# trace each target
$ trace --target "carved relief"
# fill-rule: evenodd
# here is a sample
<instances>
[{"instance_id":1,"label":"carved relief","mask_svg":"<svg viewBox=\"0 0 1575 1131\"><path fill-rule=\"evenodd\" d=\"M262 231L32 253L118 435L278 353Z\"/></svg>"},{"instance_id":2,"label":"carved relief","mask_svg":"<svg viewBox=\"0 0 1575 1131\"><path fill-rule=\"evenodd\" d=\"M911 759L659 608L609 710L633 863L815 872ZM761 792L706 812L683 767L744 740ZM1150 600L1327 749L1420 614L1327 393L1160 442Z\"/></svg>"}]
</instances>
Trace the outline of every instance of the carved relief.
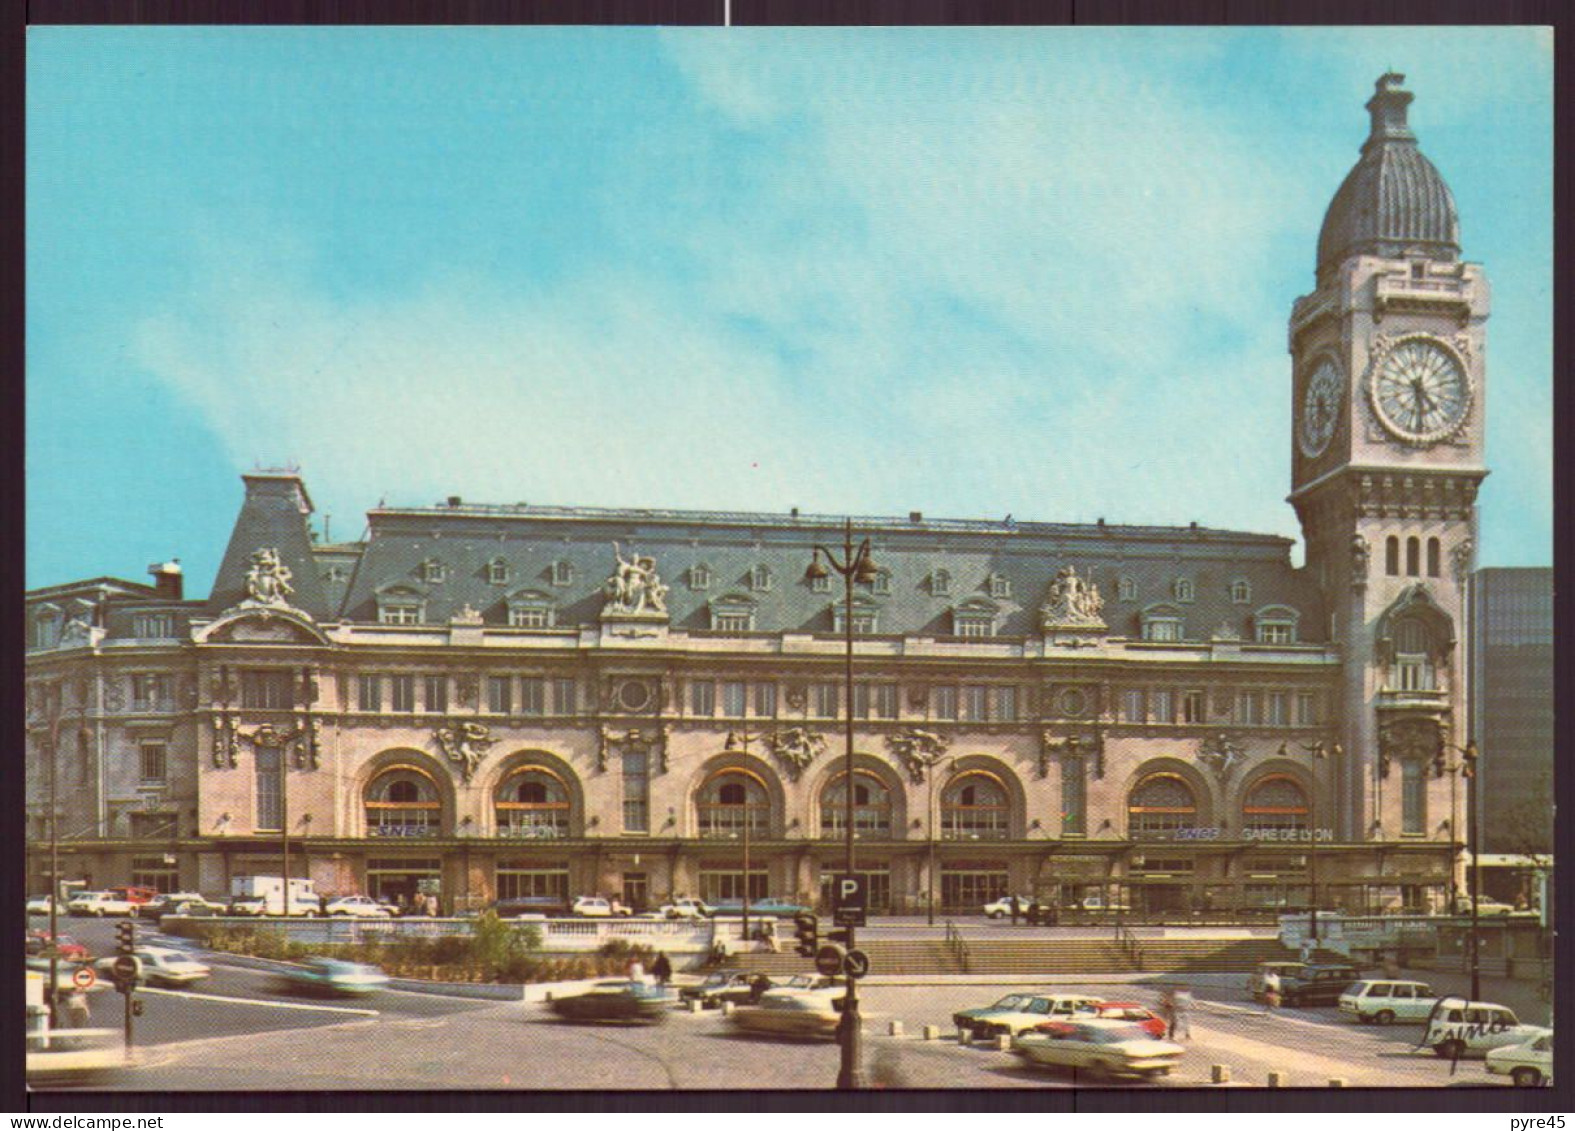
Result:
<instances>
[{"instance_id":1,"label":"carved relief","mask_svg":"<svg viewBox=\"0 0 1575 1131\"><path fill-rule=\"evenodd\" d=\"M785 699L789 708L796 711L803 711L807 704L807 690L804 684L798 683L788 684L785 695Z\"/></svg>"},{"instance_id":2,"label":"carved relief","mask_svg":"<svg viewBox=\"0 0 1575 1131\"><path fill-rule=\"evenodd\" d=\"M465 707L475 707L478 701L480 690L480 677L475 673L461 673L456 680L456 697L459 704Z\"/></svg>"},{"instance_id":3,"label":"carved relief","mask_svg":"<svg viewBox=\"0 0 1575 1131\"><path fill-rule=\"evenodd\" d=\"M320 727L315 718L309 718L299 727L288 732L282 731L271 723L260 724L249 734L238 736L258 748L279 749L283 752L293 750L293 764L298 769L318 769L317 743ZM239 744L235 742L235 725L232 718L230 725L232 751L230 765L234 767L233 748Z\"/></svg>"},{"instance_id":4,"label":"carved relief","mask_svg":"<svg viewBox=\"0 0 1575 1131\"><path fill-rule=\"evenodd\" d=\"M451 624L465 626L481 626L484 622L480 611L467 602L451 617Z\"/></svg>"},{"instance_id":5,"label":"carved relief","mask_svg":"<svg viewBox=\"0 0 1575 1131\"><path fill-rule=\"evenodd\" d=\"M1235 771L1245 759L1244 746L1221 731L1213 736L1200 740L1197 755L1198 762L1212 771L1222 785L1226 784Z\"/></svg>"},{"instance_id":6,"label":"carved relief","mask_svg":"<svg viewBox=\"0 0 1575 1131\"><path fill-rule=\"evenodd\" d=\"M664 724L648 730L633 728L621 731L607 726L601 727L597 755L597 772L606 772L612 749L630 746L646 746L652 748L656 756L656 769L658 773L667 773L669 768L669 752L668 748L669 728Z\"/></svg>"},{"instance_id":7,"label":"carved relief","mask_svg":"<svg viewBox=\"0 0 1575 1131\"><path fill-rule=\"evenodd\" d=\"M241 607L256 605L286 608L290 607L288 596L294 592L290 582L292 571L280 561L277 548L259 548L250 555L250 565L246 577L247 601L243 601Z\"/></svg>"},{"instance_id":8,"label":"carved relief","mask_svg":"<svg viewBox=\"0 0 1575 1131\"><path fill-rule=\"evenodd\" d=\"M1094 779L1101 779L1104 775L1104 749L1103 736L1096 732L1091 735L1072 734L1060 739L1051 730L1043 730L1040 735L1040 751L1038 761L1038 776L1043 779L1049 776L1051 759L1057 757L1090 757Z\"/></svg>"},{"instance_id":9,"label":"carved relief","mask_svg":"<svg viewBox=\"0 0 1575 1131\"><path fill-rule=\"evenodd\" d=\"M1043 628L1082 628L1104 630L1106 625L1101 616L1103 601L1096 585L1076 574L1074 567L1068 565L1060 570L1050 584L1046 601L1041 608L1041 623Z\"/></svg>"},{"instance_id":10,"label":"carved relief","mask_svg":"<svg viewBox=\"0 0 1575 1131\"><path fill-rule=\"evenodd\" d=\"M775 732L768 737L768 746L791 780L796 782L811 762L825 750L825 741L821 736L813 734L804 728L796 727Z\"/></svg>"},{"instance_id":11,"label":"carved relief","mask_svg":"<svg viewBox=\"0 0 1575 1131\"><path fill-rule=\"evenodd\" d=\"M1350 546L1351 562L1351 586L1353 590L1362 590L1366 587L1370 565L1370 544L1360 533L1352 534Z\"/></svg>"},{"instance_id":12,"label":"carved relief","mask_svg":"<svg viewBox=\"0 0 1575 1131\"><path fill-rule=\"evenodd\" d=\"M1379 770L1382 777L1388 778L1392 760L1396 758L1420 760L1430 762L1438 760L1443 754L1443 731L1438 719L1412 717L1388 721L1381 725L1379 731Z\"/></svg>"},{"instance_id":13,"label":"carved relief","mask_svg":"<svg viewBox=\"0 0 1575 1131\"><path fill-rule=\"evenodd\" d=\"M605 584L607 599L603 614L630 616L667 616L665 597L669 587L662 583L655 569L654 558L647 556L623 557L618 542L613 544L618 564L614 573Z\"/></svg>"},{"instance_id":14,"label":"carved relief","mask_svg":"<svg viewBox=\"0 0 1575 1131\"><path fill-rule=\"evenodd\" d=\"M489 728L485 724L462 720L452 720L447 724L435 729L434 736L441 750L450 762L460 767L464 782L470 782L486 753L496 740L490 736Z\"/></svg>"},{"instance_id":15,"label":"carved relief","mask_svg":"<svg viewBox=\"0 0 1575 1131\"><path fill-rule=\"evenodd\" d=\"M888 748L907 772L913 784L922 784L925 780L926 771L945 754L948 744L944 737L933 732L912 728L886 736L885 742Z\"/></svg>"},{"instance_id":16,"label":"carved relief","mask_svg":"<svg viewBox=\"0 0 1575 1131\"><path fill-rule=\"evenodd\" d=\"M1474 542L1469 536L1459 542L1450 552L1453 574L1457 584L1462 584L1471 571L1474 559Z\"/></svg>"},{"instance_id":17,"label":"carved relief","mask_svg":"<svg viewBox=\"0 0 1575 1131\"><path fill-rule=\"evenodd\" d=\"M234 768L238 765L239 747L239 739L234 718L223 712L217 712L213 715L214 741L212 759L215 768Z\"/></svg>"}]
</instances>

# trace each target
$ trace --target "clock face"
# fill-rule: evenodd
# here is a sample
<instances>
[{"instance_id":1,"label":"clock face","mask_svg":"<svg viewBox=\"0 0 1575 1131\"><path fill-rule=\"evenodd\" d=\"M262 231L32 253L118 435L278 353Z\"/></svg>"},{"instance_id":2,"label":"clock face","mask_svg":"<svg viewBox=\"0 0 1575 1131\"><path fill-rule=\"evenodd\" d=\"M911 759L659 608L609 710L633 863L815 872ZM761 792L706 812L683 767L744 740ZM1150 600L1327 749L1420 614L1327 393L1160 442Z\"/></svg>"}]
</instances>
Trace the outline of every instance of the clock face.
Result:
<instances>
[{"instance_id":1,"label":"clock face","mask_svg":"<svg viewBox=\"0 0 1575 1131\"><path fill-rule=\"evenodd\" d=\"M1470 381L1457 354L1434 339L1419 336L1403 339L1386 353L1373 369L1371 385L1372 406L1384 427L1396 437L1411 444L1423 445L1439 442L1456 432L1467 416L1472 396Z\"/></svg>"},{"instance_id":2,"label":"clock face","mask_svg":"<svg viewBox=\"0 0 1575 1131\"><path fill-rule=\"evenodd\" d=\"M1310 458L1320 455L1327 447L1336 429L1344 382L1339 368L1332 359L1325 357L1319 362L1306 382L1300 416L1298 440L1302 452Z\"/></svg>"}]
</instances>

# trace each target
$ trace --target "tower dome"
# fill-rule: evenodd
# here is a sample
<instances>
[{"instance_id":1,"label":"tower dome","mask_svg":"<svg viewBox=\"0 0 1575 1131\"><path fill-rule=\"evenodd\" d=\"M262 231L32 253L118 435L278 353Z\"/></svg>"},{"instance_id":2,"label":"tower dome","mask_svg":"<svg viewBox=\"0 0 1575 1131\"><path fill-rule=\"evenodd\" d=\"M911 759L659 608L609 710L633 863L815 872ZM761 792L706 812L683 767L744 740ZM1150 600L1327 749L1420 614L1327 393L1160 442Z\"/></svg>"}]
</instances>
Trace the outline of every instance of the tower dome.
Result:
<instances>
[{"instance_id":1,"label":"tower dome","mask_svg":"<svg viewBox=\"0 0 1575 1131\"><path fill-rule=\"evenodd\" d=\"M1352 255L1365 254L1393 257L1420 255L1436 260L1453 261L1459 257L1458 222L1453 196L1435 167L1421 152L1407 122L1407 107L1415 95L1400 88L1405 75L1390 72L1378 79L1374 96L1365 104L1371 115L1371 133L1361 149L1361 157L1337 191L1327 211L1318 240L1318 270L1320 274Z\"/></svg>"}]
</instances>

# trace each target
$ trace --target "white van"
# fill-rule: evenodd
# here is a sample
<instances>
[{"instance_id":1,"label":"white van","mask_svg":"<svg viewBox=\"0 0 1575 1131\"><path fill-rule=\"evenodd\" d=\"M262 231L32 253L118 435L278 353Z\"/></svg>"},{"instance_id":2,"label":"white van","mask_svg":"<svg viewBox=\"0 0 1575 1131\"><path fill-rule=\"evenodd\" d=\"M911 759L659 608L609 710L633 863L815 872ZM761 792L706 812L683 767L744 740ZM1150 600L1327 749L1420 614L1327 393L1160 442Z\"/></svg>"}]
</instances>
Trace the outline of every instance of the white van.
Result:
<instances>
[{"instance_id":1,"label":"white van","mask_svg":"<svg viewBox=\"0 0 1575 1131\"><path fill-rule=\"evenodd\" d=\"M1432 1010L1423 1044L1445 1059L1483 1057L1491 1049L1527 1043L1551 1032L1548 1028L1520 1023L1514 1012L1505 1006L1486 1002L1469 1002L1459 997L1439 999Z\"/></svg>"},{"instance_id":2,"label":"white van","mask_svg":"<svg viewBox=\"0 0 1575 1131\"><path fill-rule=\"evenodd\" d=\"M1421 982L1368 980L1359 982L1347 988L1339 997L1338 1006L1340 1012L1353 1015L1358 1022L1386 1025L1396 1022L1426 1023L1438 997L1429 985Z\"/></svg>"}]
</instances>

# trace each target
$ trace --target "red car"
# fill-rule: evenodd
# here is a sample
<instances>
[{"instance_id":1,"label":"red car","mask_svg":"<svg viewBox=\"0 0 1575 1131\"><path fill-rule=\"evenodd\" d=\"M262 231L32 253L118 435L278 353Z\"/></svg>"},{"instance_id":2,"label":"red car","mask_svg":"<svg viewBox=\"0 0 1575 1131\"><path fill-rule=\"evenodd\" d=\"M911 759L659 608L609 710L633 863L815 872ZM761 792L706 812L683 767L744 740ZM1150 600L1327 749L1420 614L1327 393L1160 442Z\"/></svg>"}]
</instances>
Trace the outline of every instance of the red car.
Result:
<instances>
[{"instance_id":1,"label":"red car","mask_svg":"<svg viewBox=\"0 0 1575 1131\"><path fill-rule=\"evenodd\" d=\"M1133 1002L1107 1001L1098 1006L1098 1016L1101 1018L1128 1021L1137 1024L1156 1039L1166 1039L1168 1026L1164 1018L1147 1008Z\"/></svg>"},{"instance_id":2,"label":"red car","mask_svg":"<svg viewBox=\"0 0 1575 1131\"><path fill-rule=\"evenodd\" d=\"M57 940L59 954L62 959L77 962L86 962L90 956L88 949L68 935L60 935ZM27 954L41 954L47 946L50 936L48 930L32 930L27 933Z\"/></svg>"}]
</instances>

